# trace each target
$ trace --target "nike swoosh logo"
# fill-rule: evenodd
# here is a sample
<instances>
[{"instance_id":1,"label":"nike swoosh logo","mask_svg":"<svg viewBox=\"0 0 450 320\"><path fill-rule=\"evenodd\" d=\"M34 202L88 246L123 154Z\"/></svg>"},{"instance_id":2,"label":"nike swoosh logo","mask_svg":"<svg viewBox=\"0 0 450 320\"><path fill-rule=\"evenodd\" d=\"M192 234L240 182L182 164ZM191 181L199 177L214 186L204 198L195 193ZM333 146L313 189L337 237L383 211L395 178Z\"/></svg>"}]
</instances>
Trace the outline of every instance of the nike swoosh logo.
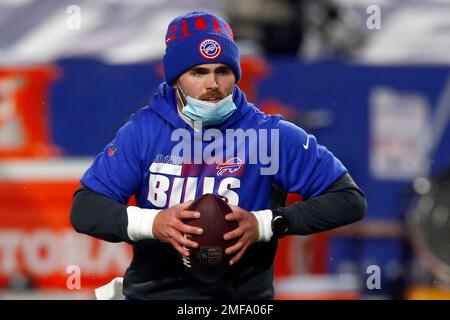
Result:
<instances>
[{"instance_id":1,"label":"nike swoosh logo","mask_svg":"<svg viewBox=\"0 0 450 320\"><path fill-rule=\"evenodd\" d=\"M304 149L307 150L309 148L309 144L310 138L311 137L307 136L307 140L306 144L303 144Z\"/></svg>"}]
</instances>

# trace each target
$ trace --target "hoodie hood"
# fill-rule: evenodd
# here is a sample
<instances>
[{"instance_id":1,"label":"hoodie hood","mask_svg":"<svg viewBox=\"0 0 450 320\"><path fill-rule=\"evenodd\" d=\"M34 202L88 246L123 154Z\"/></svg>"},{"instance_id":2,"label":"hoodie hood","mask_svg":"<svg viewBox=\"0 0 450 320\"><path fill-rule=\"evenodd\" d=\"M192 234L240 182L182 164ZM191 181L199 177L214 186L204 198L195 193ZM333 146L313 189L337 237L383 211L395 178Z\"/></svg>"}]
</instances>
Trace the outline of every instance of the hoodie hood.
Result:
<instances>
[{"instance_id":1,"label":"hoodie hood","mask_svg":"<svg viewBox=\"0 0 450 320\"><path fill-rule=\"evenodd\" d=\"M176 90L165 82L163 82L159 87L156 93L151 100L148 107L156 113L162 118L176 128L185 127L189 126L180 117L177 110L176 95ZM260 112L254 105L248 102L244 93L238 86L235 86L233 93L233 100L236 106L236 109L232 115L224 122L216 126L211 126L222 131L232 126L237 121L243 117L249 112L253 110L254 111Z\"/></svg>"}]
</instances>

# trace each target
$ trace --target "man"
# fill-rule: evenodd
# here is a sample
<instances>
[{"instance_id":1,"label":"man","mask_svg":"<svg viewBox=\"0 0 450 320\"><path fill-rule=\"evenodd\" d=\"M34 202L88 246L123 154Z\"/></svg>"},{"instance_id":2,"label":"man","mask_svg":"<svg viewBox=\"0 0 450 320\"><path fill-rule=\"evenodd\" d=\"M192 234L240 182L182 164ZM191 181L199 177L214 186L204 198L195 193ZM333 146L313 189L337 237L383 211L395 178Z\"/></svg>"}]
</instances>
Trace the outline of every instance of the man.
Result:
<instances>
[{"instance_id":1,"label":"man","mask_svg":"<svg viewBox=\"0 0 450 320\"><path fill-rule=\"evenodd\" d=\"M265 115L249 102L236 84L241 76L238 48L233 40L231 29L223 19L205 12L191 12L173 20L168 27L166 38L166 51L163 59L165 79L148 105L136 113L118 132L115 138L96 159L81 179L82 187L75 193L71 215L72 226L78 231L111 242L125 241L133 245L134 255L123 281L123 294L130 299L210 299L219 298L270 299L274 297L273 280L273 263L279 238L291 234L306 235L338 227L361 219L366 209L364 196L340 161L324 147L317 144L315 137L307 134L300 128L276 116ZM198 245L183 234L201 234L203 230L184 224L184 219L199 217L197 212L186 210L192 200L206 193L215 193L224 197L234 210L225 219L238 221L238 228L224 235L224 239L237 239L236 244L226 249L225 253L231 255L230 271L224 278L207 285L194 281L184 270L180 255L189 255L189 249ZM305 200L286 208L282 206L287 192L300 193ZM248 134L248 142L229 143L227 134L240 130ZM129 197L136 195L137 206L128 206ZM211 148L213 135L216 145ZM261 154L263 149L269 152Z\"/></svg>"}]
</instances>

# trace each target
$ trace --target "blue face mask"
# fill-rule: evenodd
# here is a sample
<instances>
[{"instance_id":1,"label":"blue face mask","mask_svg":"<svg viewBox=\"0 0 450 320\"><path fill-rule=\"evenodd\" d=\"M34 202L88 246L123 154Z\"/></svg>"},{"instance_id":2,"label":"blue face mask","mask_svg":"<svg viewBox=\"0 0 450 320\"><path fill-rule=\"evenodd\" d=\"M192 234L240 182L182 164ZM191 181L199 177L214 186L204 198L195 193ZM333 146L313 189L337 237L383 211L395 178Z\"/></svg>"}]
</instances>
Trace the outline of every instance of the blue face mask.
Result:
<instances>
[{"instance_id":1,"label":"blue face mask","mask_svg":"<svg viewBox=\"0 0 450 320\"><path fill-rule=\"evenodd\" d=\"M225 121L232 115L237 108L232 99L232 93L230 95L216 103L213 103L201 100L195 99L189 96L185 95L187 103L182 109L182 113L187 116L194 121L201 121L203 126L209 126L216 125Z\"/></svg>"}]
</instances>

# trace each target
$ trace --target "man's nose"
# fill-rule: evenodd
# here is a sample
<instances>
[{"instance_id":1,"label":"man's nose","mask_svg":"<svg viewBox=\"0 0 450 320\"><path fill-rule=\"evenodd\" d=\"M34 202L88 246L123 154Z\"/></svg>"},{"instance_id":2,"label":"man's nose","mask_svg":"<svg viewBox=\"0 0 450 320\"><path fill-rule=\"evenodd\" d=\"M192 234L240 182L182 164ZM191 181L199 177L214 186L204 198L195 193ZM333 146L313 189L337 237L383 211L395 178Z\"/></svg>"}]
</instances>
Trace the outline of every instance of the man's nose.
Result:
<instances>
[{"instance_id":1,"label":"man's nose","mask_svg":"<svg viewBox=\"0 0 450 320\"><path fill-rule=\"evenodd\" d=\"M209 89L216 89L218 88L218 84L217 79L215 74L210 74L207 76L206 83L206 88Z\"/></svg>"}]
</instances>

